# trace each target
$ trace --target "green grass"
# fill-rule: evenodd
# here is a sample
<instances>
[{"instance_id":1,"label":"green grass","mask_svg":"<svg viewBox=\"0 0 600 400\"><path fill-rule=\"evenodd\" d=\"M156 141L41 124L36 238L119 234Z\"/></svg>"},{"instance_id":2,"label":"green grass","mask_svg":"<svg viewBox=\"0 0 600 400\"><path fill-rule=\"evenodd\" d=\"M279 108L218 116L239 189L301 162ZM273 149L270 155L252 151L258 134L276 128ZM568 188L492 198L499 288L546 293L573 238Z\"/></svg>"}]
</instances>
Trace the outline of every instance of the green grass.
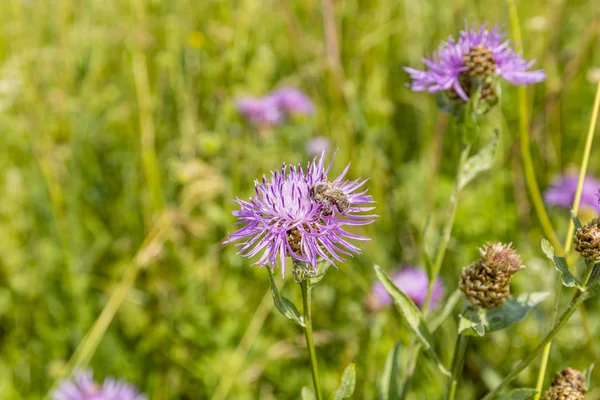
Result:
<instances>
[{"instance_id":1,"label":"green grass","mask_svg":"<svg viewBox=\"0 0 600 400\"><path fill-rule=\"evenodd\" d=\"M402 318L392 309L370 316L362 306L374 278L373 263L389 271L400 264L419 264L420 245L434 250L444 219L459 149L446 115L437 110L433 96L409 91L403 66L420 66L420 58L468 22L502 23L509 30L508 6L504 2L376 0L334 2L339 61L326 43L321 0L274 1L8 0L0 2L0 181L3 196L0 205L0 399L40 399L65 372L74 353L130 269L141 268L106 330L100 330L97 349L87 344L82 360L101 378L110 375L128 379L154 399L223 399L297 399L302 386L312 385L302 332L272 309L267 272L236 255L234 246L222 244L233 223L231 199L251 196L255 179L286 162L308 162L303 145L311 136L326 135L338 149L334 169L339 172L351 160L350 178L369 177L369 189L377 202L378 221L360 231L373 240L363 246L364 253L339 269L332 269L313 293L314 328L324 392L333 393L348 362L357 361L357 399L376 398L378 378L390 348L400 339L403 359L411 336ZM580 165L596 85L587 78L600 65L599 16L595 1L558 1L517 1L525 57L536 58L549 75L547 81L527 89L532 153L538 183L543 190L555 175ZM538 247L542 231L526 189L519 149L517 89L504 85L502 105L491 112L478 148L497 125L501 131L501 146L494 168L467 188L461 196L454 232L441 273L449 294L456 288L459 271L476 257L478 246L491 239L515 243L529 267L515 277L513 292L551 290L553 271ZM551 301L547 302L516 327L471 342L457 398L470 399L483 394L539 341L549 325ZM316 102L317 112L312 118L298 119L261 137L236 114L233 100L243 94L262 94L283 83L301 88ZM593 360L578 314L554 342L547 376L565 367L586 368ZM431 363L422 360L417 367L411 399L438 398L446 383ZM454 342L455 323L449 320L440 329L438 351L448 365ZM550 217L562 243L568 228L568 211L550 208ZM600 333L599 303L594 299L587 304L592 339ZM300 305L300 291L288 274L283 293ZM519 376L516 386L535 386L536 365ZM432 222L424 244L417 237L429 214ZM588 171L598 173L600 166L593 148Z\"/></svg>"}]
</instances>

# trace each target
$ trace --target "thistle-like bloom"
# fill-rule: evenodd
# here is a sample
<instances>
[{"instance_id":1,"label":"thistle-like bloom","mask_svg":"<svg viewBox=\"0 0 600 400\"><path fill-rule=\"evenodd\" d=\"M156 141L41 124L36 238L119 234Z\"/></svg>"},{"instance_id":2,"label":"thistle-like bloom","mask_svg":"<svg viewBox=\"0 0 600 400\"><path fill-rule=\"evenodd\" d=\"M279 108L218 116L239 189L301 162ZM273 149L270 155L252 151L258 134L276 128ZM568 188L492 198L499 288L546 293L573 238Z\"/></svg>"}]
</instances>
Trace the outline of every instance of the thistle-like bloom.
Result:
<instances>
[{"instance_id":1,"label":"thistle-like bloom","mask_svg":"<svg viewBox=\"0 0 600 400\"><path fill-rule=\"evenodd\" d=\"M77 371L72 380L66 380L61 383L57 390L52 393L52 400L146 400L147 396L140 394L135 387L125 382L107 378L102 385L98 385L93 379L92 371Z\"/></svg>"},{"instance_id":2,"label":"thistle-like bloom","mask_svg":"<svg viewBox=\"0 0 600 400\"><path fill-rule=\"evenodd\" d=\"M348 241L348 238L365 242L368 238L356 235L344 230L343 227L371 224L376 216L363 214L372 210L373 198L365 194L367 190L358 190L365 184L365 180L344 181L349 165L333 181L327 176L332 165L324 166L324 152L319 159L315 158L308 165L305 172L299 165L294 166L284 164L280 170L272 172L270 181L264 175L261 181L255 181L255 196L246 201L238 199L234 201L242 208L232 213L239 219L236 225L244 225L237 231L230 234L227 243L239 240L245 240L237 245L240 254L249 258L263 252L255 264L269 266L274 269L279 264L284 275L287 256L308 263L317 271L317 259L321 258L334 266L336 261L345 262L347 257L360 253L360 249Z\"/></svg>"},{"instance_id":3,"label":"thistle-like bloom","mask_svg":"<svg viewBox=\"0 0 600 400\"><path fill-rule=\"evenodd\" d=\"M421 269L413 267L408 267L397 271L391 274L391 279L394 284L420 307L424 304L427 294L429 281L426 272ZM376 282L372 287L371 293L367 302L367 307L371 310L375 311L392 302L392 299L380 282ZM432 308L435 308L442 297L444 292L444 287L442 281L438 278L434 283L431 300Z\"/></svg>"},{"instance_id":4,"label":"thistle-like bloom","mask_svg":"<svg viewBox=\"0 0 600 400\"><path fill-rule=\"evenodd\" d=\"M330 151L332 146L330 140L323 136L319 136L312 139L307 142L306 147L306 151L309 156L313 157L317 156L322 153Z\"/></svg>"},{"instance_id":5,"label":"thistle-like bloom","mask_svg":"<svg viewBox=\"0 0 600 400\"><path fill-rule=\"evenodd\" d=\"M405 70L409 73L412 80L411 89L415 91L425 91L434 92L445 91L450 99L468 101L472 87L476 81L482 82L481 95L483 100L488 100L496 96L494 85L490 82L485 82L486 78L501 77L513 85L523 85L536 83L544 80L546 76L542 70L528 71L536 61L528 62L522 58L520 53L515 50L505 38L506 34L501 32L499 28L495 26L490 32L483 23L479 29L466 27L460 34L457 41L451 35L447 42L443 42L438 50L432 55L423 59L426 71L406 67Z\"/></svg>"},{"instance_id":6,"label":"thistle-like bloom","mask_svg":"<svg viewBox=\"0 0 600 400\"><path fill-rule=\"evenodd\" d=\"M280 109L275 99L269 96L265 97L244 97L237 100L237 110L252 123L259 126L271 126L280 124L284 120L284 115Z\"/></svg>"},{"instance_id":7,"label":"thistle-like bloom","mask_svg":"<svg viewBox=\"0 0 600 400\"><path fill-rule=\"evenodd\" d=\"M576 193L579 179L577 175L564 175L556 179L551 186L544 193L544 199L546 204L569 208L572 206ZM600 187L600 182L592 177L588 176L584 180L580 202L580 208L586 207L591 209L600 214L600 206L597 194Z\"/></svg>"},{"instance_id":8,"label":"thistle-like bloom","mask_svg":"<svg viewBox=\"0 0 600 400\"><path fill-rule=\"evenodd\" d=\"M273 98L279 109L288 114L294 114L311 115L314 111L314 106L310 99L301 91L299 89L288 87L283 87L273 92L269 97Z\"/></svg>"}]
</instances>

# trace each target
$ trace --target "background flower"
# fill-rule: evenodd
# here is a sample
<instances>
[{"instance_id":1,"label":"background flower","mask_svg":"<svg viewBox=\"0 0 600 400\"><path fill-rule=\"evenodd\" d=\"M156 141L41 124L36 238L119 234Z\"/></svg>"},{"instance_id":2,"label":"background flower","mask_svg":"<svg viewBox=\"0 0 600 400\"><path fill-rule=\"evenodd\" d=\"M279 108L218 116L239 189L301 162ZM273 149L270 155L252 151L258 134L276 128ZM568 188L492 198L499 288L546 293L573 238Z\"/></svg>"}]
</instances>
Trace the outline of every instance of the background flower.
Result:
<instances>
[{"instance_id":1,"label":"background flower","mask_svg":"<svg viewBox=\"0 0 600 400\"><path fill-rule=\"evenodd\" d=\"M419 268L413 267L408 267L396 271L391 274L391 278L394 284L404 293L409 297L420 307L424 304L428 288L428 284L429 280L425 271ZM380 282L376 282L372 287L371 295L368 301L369 308L374 309L378 309L391 303L392 299ZM432 308L436 307L444 292L444 287L442 282L439 278L435 281L432 293L431 304Z\"/></svg>"},{"instance_id":2,"label":"background flower","mask_svg":"<svg viewBox=\"0 0 600 400\"><path fill-rule=\"evenodd\" d=\"M301 91L299 89L288 87L284 87L273 92L269 97L273 98L278 107L283 111L290 114L296 114L311 115L314 111L314 106L310 99Z\"/></svg>"},{"instance_id":3,"label":"background flower","mask_svg":"<svg viewBox=\"0 0 600 400\"><path fill-rule=\"evenodd\" d=\"M536 83L545 79L546 75L542 70L528 71L535 61L528 62L520 56L505 38L506 34L501 32L497 26L488 31L483 23L479 29L474 28L461 31L458 40L450 37L447 42L443 42L438 50L432 56L422 59L427 70L420 70L407 67L404 69L409 73L412 80L411 89L415 91L425 91L434 92L451 90L463 100L468 101L470 93L472 79L481 79L492 76L499 76L515 85L522 85Z\"/></svg>"},{"instance_id":4,"label":"background flower","mask_svg":"<svg viewBox=\"0 0 600 400\"><path fill-rule=\"evenodd\" d=\"M74 375L73 379L62 381L58 389L52 393L52 400L146 400L146 396L140 394L135 387L125 382L107 378L101 386L94 381L92 371L77 371Z\"/></svg>"},{"instance_id":5,"label":"background flower","mask_svg":"<svg viewBox=\"0 0 600 400\"><path fill-rule=\"evenodd\" d=\"M268 97L243 97L237 100L237 107L239 112L255 125L279 125L283 120L284 116L279 108L275 99L267 96Z\"/></svg>"},{"instance_id":6,"label":"background flower","mask_svg":"<svg viewBox=\"0 0 600 400\"><path fill-rule=\"evenodd\" d=\"M552 185L544 193L544 199L547 204L570 208L573 204L578 184L578 175L564 175L555 179ZM584 181L580 203L580 208L587 207L593 210L597 213L600 213L600 208L599 199L597 195L600 188L600 182L591 176L587 176Z\"/></svg>"},{"instance_id":7,"label":"background flower","mask_svg":"<svg viewBox=\"0 0 600 400\"><path fill-rule=\"evenodd\" d=\"M306 151L308 155L314 157L324 152L330 151L332 146L331 141L327 138L322 136L318 136L308 141L306 145Z\"/></svg>"}]
</instances>

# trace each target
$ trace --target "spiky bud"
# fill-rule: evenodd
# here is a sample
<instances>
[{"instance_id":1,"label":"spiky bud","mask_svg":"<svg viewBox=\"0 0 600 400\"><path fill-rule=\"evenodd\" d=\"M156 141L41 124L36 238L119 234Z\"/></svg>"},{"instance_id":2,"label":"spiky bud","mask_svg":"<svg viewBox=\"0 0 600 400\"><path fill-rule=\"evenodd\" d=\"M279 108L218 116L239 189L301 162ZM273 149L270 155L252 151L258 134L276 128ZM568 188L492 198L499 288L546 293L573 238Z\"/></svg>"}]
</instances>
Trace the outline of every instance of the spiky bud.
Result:
<instances>
[{"instance_id":1,"label":"spiky bud","mask_svg":"<svg viewBox=\"0 0 600 400\"><path fill-rule=\"evenodd\" d=\"M583 400L586 390L585 383L585 379L583 375L580 371L571 368L567 368L555 375L555 378L545 395L544 400Z\"/></svg>"},{"instance_id":2,"label":"spiky bud","mask_svg":"<svg viewBox=\"0 0 600 400\"><path fill-rule=\"evenodd\" d=\"M600 217L594 219L589 223L577 230L574 239L575 248L584 258L592 260L600 260Z\"/></svg>"},{"instance_id":3,"label":"spiky bud","mask_svg":"<svg viewBox=\"0 0 600 400\"><path fill-rule=\"evenodd\" d=\"M463 269L459 283L459 287L469 301L474 305L490 309L502 306L510 294L510 279L514 273L523 267L521 258L511 246L510 244L494 243L489 243L482 247L480 251L482 257L476 262Z\"/></svg>"}]
</instances>

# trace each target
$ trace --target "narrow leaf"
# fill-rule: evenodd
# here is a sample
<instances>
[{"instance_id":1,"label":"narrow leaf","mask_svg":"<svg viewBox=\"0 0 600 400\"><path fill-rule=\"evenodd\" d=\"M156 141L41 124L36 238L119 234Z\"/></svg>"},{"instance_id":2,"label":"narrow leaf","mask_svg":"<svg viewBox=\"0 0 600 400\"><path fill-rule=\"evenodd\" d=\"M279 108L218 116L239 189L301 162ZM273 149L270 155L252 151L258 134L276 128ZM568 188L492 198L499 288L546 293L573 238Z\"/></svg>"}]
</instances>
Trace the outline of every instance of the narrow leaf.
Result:
<instances>
[{"instance_id":1,"label":"narrow leaf","mask_svg":"<svg viewBox=\"0 0 600 400\"><path fill-rule=\"evenodd\" d=\"M420 311L411 299L398 288L394 284L385 272L377 265L374 266L376 274L386 290L398 307L412 329L423 348L431 354L437 363L438 367L443 374L450 376L449 372L441 362L436 353L434 352L430 343L431 334L428 330L424 322Z\"/></svg>"},{"instance_id":2,"label":"narrow leaf","mask_svg":"<svg viewBox=\"0 0 600 400\"><path fill-rule=\"evenodd\" d=\"M585 389L589 391L591 387L591 375L595 365L595 363L592 363L587 369L583 371L583 374L585 378Z\"/></svg>"},{"instance_id":3,"label":"narrow leaf","mask_svg":"<svg viewBox=\"0 0 600 400\"><path fill-rule=\"evenodd\" d=\"M573 221L575 228L575 233L578 229L582 228L582 225L577 215L574 211L575 210L571 210L571 217Z\"/></svg>"},{"instance_id":4,"label":"narrow leaf","mask_svg":"<svg viewBox=\"0 0 600 400\"><path fill-rule=\"evenodd\" d=\"M542 250L546 256L548 258L552 261L554 265L561 275L561 280L563 285L567 287L581 287L579 280L570 272L567 262L565 258L560 256L556 256L554 249L548 240L542 238L541 242L541 246Z\"/></svg>"},{"instance_id":5,"label":"narrow leaf","mask_svg":"<svg viewBox=\"0 0 600 400\"><path fill-rule=\"evenodd\" d=\"M514 389L499 398L498 400L528 400L532 398L537 394L537 390L532 388L520 388L518 389Z\"/></svg>"},{"instance_id":6,"label":"narrow leaf","mask_svg":"<svg viewBox=\"0 0 600 400\"><path fill-rule=\"evenodd\" d=\"M300 326L305 327L305 324L303 318L296 307L291 301L286 298L281 296L278 290L271 271L267 266L268 273L269 272L271 287L272 294L275 306L283 316L295 322Z\"/></svg>"},{"instance_id":7,"label":"narrow leaf","mask_svg":"<svg viewBox=\"0 0 600 400\"><path fill-rule=\"evenodd\" d=\"M489 169L493 166L493 164L499 140L499 135L497 130L495 130L493 135L486 145L482 147L478 153L468 159L464 166L459 182L459 188L463 188L480 173Z\"/></svg>"},{"instance_id":8,"label":"narrow leaf","mask_svg":"<svg viewBox=\"0 0 600 400\"><path fill-rule=\"evenodd\" d=\"M453 310L458 302L462 297L462 292L457 289L446 301L443 308L440 313L433 318L428 324L429 329L431 333L434 333L444 321L448 317L450 316Z\"/></svg>"},{"instance_id":9,"label":"narrow leaf","mask_svg":"<svg viewBox=\"0 0 600 400\"><path fill-rule=\"evenodd\" d=\"M341 383L332 399L335 400L340 400L349 398L353 395L356 381L356 377L355 364L351 362L345 369L343 373Z\"/></svg>"},{"instance_id":10,"label":"narrow leaf","mask_svg":"<svg viewBox=\"0 0 600 400\"><path fill-rule=\"evenodd\" d=\"M301 400L316 400L316 398L312 391L306 387L303 387L301 391Z\"/></svg>"},{"instance_id":11,"label":"narrow leaf","mask_svg":"<svg viewBox=\"0 0 600 400\"><path fill-rule=\"evenodd\" d=\"M497 308L486 311L487 326L486 331L494 331L504 329L522 320L529 312L532 308L539 304L548 297L549 292L535 292L531 293L527 293L514 297L508 298L502 307Z\"/></svg>"},{"instance_id":12,"label":"narrow leaf","mask_svg":"<svg viewBox=\"0 0 600 400\"><path fill-rule=\"evenodd\" d=\"M400 375L401 359L400 354L401 344L399 340L389 352L387 356L385 366L380 380L379 393L380 391L379 400L400 400L400 383L398 379Z\"/></svg>"}]
</instances>

